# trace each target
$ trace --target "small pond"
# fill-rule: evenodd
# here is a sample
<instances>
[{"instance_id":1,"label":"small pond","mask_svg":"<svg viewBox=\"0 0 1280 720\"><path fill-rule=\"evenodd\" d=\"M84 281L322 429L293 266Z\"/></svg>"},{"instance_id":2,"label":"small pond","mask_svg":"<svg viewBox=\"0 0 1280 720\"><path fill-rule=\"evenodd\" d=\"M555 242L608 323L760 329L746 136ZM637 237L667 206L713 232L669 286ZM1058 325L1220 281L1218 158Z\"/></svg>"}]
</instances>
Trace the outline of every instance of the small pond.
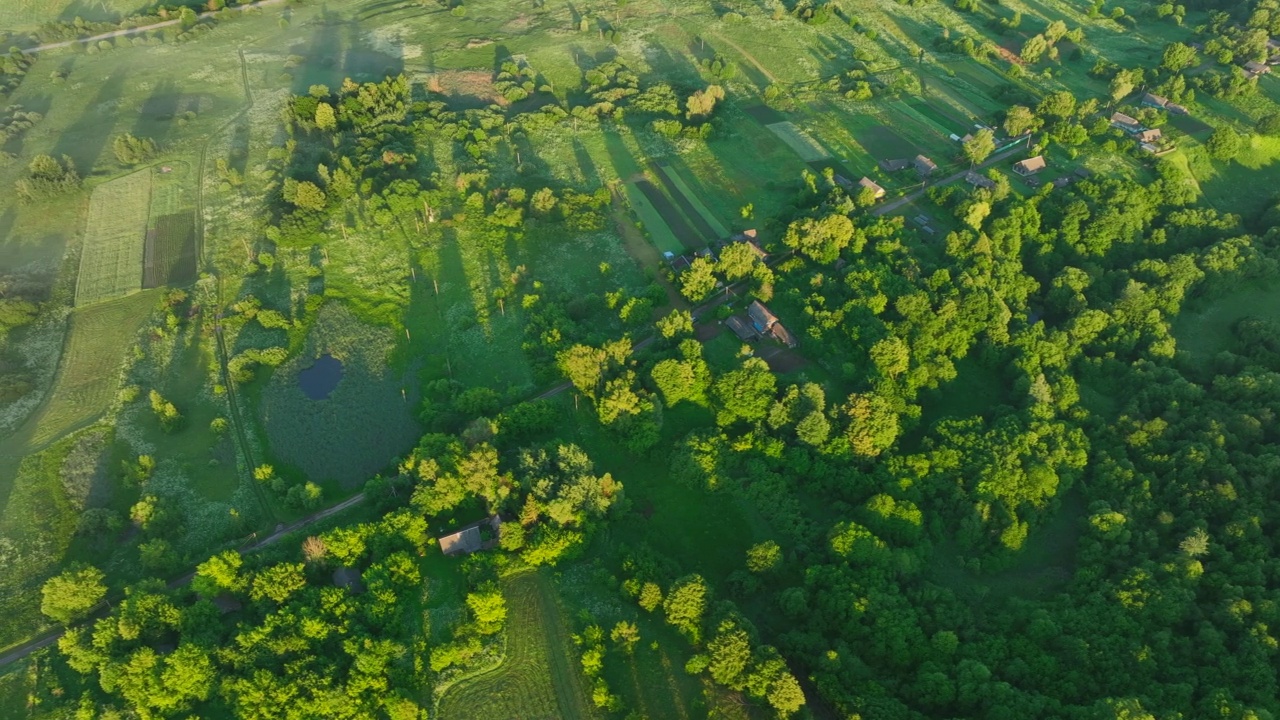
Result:
<instances>
[{"instance_id":1,"label":"small pond","mask_svg":"<svg viewBox=\"0 0 1280 720\"><path fill-rule=\"evenodd\" d=\"M312 400L319 400L326 399L335 389L343 377L343 364L331 355L325 354L317 359L313 365L300 372L298 378L299 384L303 392Z\"/></svg>"}]
</instances>

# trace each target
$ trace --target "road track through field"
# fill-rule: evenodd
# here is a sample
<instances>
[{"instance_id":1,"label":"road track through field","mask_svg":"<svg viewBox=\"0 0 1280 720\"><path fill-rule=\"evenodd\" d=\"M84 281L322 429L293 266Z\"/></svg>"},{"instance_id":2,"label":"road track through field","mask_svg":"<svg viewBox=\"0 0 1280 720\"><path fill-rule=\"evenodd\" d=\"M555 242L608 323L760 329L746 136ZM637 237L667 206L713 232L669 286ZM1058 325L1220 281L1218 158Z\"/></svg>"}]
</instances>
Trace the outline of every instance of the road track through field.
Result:
<instances>
[{"instance_id":1,"label":"road track through field","mask_svg":"<svg viewBox=\"0 0 1280 720\"><path fill-rule=\"evenodd\" d=\"M30 55L46 51L68 47L78 44L88 44L111 39L155 30L173 26L180 23L182 19L175 19L138 27L121 29L89 37L44 44L20 50L22 54ZM224 9L225 10L245 12L249 10L282 3L286 0L260 0L256 3ZM207 11L197 15L200 20L216 16L219 11Z\"/></svg>"},{"instance_id":2,"label":"road track through field","mask_svg":"<svg viewBox=\"0 0 1280 720\"><path fill-rule=\"evenodd\" d=\"M239 111L208 136L201 148L199 161L196 168L196 226L197 260L206 265L206 271L214 278L216 293L215 342L223 385L226 391L230 420L239 450L245 464L245 473L240 482L248 482L265 518L278 523L279 517L260 484L252 475L255 463L246 431L234 381L229 372L229 358L221 323L222 310L224 306L222 280L215 265L207 260L205 253L204 188L208 149L213 140L247 114L254 104L254 98L247 74L247 64L243 49L239 49L238 56L246 99L245 103Z\"/></svg>"}]
</instances>

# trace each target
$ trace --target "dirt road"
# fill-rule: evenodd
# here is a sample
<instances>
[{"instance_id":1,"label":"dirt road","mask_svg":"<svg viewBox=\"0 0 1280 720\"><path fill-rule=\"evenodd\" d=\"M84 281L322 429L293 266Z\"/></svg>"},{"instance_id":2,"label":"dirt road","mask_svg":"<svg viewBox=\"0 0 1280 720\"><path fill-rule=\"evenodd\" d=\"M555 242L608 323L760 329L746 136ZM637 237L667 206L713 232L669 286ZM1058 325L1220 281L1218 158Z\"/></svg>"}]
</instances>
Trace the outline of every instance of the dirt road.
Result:
<instances>
[{"instance_id":1,"label":"dirt road","mask_svg":"<svg viewBox=\"0 0 1280 720\"><path fill-rule=\"evenodd\" d=\"M148 25L121 29L89 37L44 44L20 50L24 54L30 55L46 51L63 48L79 44L89 44L124 36L147 32L179 24L181 19L174 19ZM282 3L286 0L259 0L259 2L226 9L234 11L244 11ZM202 19L215 16L219 11L207 11L199 14L198 18Z\"/></svg>"}]
</instances>

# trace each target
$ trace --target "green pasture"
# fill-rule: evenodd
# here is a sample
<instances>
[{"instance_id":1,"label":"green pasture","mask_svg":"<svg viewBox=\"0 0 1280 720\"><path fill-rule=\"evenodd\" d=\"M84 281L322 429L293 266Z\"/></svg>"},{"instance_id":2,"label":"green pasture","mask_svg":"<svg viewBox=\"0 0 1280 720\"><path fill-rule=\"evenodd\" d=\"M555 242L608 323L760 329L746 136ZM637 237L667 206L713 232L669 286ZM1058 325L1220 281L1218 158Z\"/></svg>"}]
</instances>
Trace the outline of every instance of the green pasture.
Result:
<instances>
[{"instance_id":1,"label":"green pasture","mask_svg":"<svg viewBox=\"0 0 1280 720\"><path fill-rule=\"evenodd\" d=\"M1235 160L1229 162L1211 161L1201 155L1201 161L1192 163L1191 167L1207 201L1214 207L1223 212L1233 212L1250 217L1270 207L1275 202L1275 171L1280 160L1280 138L1268 138L1252 136L1248 145Z\"/></svg>"},{"instance_id":2,"label":"green pasture","mask_svg":"<svg viewBox=\"0 0 1280 720\"><path fill-rule=\"evenodd\" d=\"M81 306L127 294L141 289L144 250L151 200L151 171L147 168L96 187L91 197L76 293L76 304Z\"/></svg>"},{"instance_id":3,"label":"green pasture","mask_svg":"<svg viewBox=\"0 0 1280 720\"><path fill-rule=\"evenodd\" d=\"M552 586L546 578L534 571L503 578L502 587L508 610L505 637L506 652L503 662L495 669L451 687L440 700L437 713L444 720L462 720L500 718L593 718L598 716L589 698L573 646Z\"/></svg>"}]
</instances>

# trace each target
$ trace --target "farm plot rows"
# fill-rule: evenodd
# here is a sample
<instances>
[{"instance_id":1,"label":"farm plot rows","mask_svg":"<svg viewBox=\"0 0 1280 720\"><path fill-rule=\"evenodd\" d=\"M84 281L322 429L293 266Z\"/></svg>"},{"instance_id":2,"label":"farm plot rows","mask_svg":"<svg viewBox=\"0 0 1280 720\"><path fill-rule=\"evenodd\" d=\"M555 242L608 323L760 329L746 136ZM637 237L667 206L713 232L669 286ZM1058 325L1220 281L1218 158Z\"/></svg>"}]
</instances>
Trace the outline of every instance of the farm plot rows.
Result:
<instances>
[{"instance_id":1,"label":"farm plot rows","mask_svg":"<svg viewBox=\"0 0 1280 720\"><path fill-rule=\"evenodd\" d=\"M640 224L648 233L652 241L659 251L676 255L684 254L686 246L677 238L641 187L641 183L653 187L648 181L626 182L624 188L629 204L638 217Z\"/></svg>"},{"instance_id":2,"label":"farm plot rows","mask_svg":"<svg viewBox=\"0 0 1280 720\"><path fill-rule=\"evenodd\" d=\"M195 282L197 271L195 221L194 212L186 211L161 216L156 219L152 228L147 231L145 242L143 288L154 288L167 285L179 286Z\"/></svg>"},{"instance_id":3,"label":"farm plot rows","mask_svg":"<svg viewBox=\"0 0 1280 720\"><path fill-rule=\"evenodd\" d=\"M506 633L506 658L497 669L463 683L452 689L441 699L438 716L444 720L552 720L595 717L576 664L572 657L568 633L546 580L536 573L524 573L503 580L503 590L508 609Z\"/></svg>"},{"instance_id":4,"label":"farm plot rows","mask_svg":"<svg viewBox=\"0 0 1280 720\"><path fill-rule=\"evenodd\" d=\"M129 294L142 288L145 244L151 201L151 170L145 169L108 182L95 189L91 197L76 292L76 305L81 306Z\"/></svg>"},{"instance_id":5,"label":"farm plot rows","mask_svg":"<svg viewBox=\"0 0 1280 720\"><path fill-rule=\"evenodd\" d=\"M668 165L658 164L655 168L657 174L682 210L709 241L728 237L728 231L683 179L680 174Z\"/></svg>"}]
</instances>

